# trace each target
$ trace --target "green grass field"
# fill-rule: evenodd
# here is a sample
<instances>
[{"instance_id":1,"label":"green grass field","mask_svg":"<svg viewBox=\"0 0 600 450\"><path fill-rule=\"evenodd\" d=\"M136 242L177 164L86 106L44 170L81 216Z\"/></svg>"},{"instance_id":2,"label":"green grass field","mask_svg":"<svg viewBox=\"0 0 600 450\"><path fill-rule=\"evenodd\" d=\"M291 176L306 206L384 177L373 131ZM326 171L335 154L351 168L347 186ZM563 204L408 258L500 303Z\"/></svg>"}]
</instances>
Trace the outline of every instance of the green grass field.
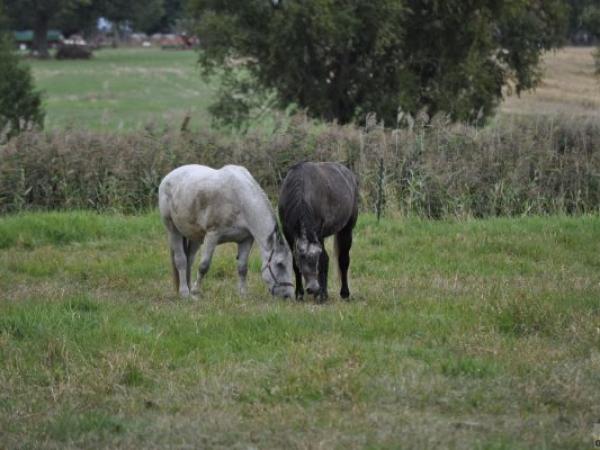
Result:
<instances>
[{"instance_id":1,"label":"green grass field","mask_svg":"<svg viewBox=\"0 0 600 450\"><path fill-rule=\"evenodd\" d=\"M46 128L80 128L111 131L127 129L140 129L151 123L161 126L165 124L179 126L187 113L191 114L193 126L210 122L207 107L211 100L212 90L201 78L196 53L192 51L165 51L157 49L106 49L95 52L93 59L86 61L31 60L37 88L45 92Z\"/></svg>"},{"instance_id":2,"label":"green grass field","mask_svg":"<svg viewBox=\"0 0 600 450\"><path fill-rule=\"evenodd\" d=\"M0 448L407 448L508 449L593 448L592 427L600 418L600 217L502 219L464 222L387 219L378 225L372 216L362 216L356 230L351 269L352 300L347 303L334 298L325 305L272 300L260 280L258 255L253 252L249 277L250 295L242 299L236 295L234 247L219 247L200 301L177 300L172 291L165 235L156 213L135 217L73 212L24 214L0 218Z\"/></svg>"}]
</instances>

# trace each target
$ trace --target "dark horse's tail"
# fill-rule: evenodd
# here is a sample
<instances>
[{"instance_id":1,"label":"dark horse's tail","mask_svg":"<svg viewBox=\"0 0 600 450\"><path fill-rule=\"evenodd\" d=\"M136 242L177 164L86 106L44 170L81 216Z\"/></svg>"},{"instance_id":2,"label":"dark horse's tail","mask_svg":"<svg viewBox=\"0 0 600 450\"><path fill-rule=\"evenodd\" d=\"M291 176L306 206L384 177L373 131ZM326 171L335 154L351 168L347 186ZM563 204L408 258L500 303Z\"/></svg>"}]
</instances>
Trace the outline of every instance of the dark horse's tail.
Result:
<instances>
[{"instance_id":1,"label":"dark horse's tail","mask_svg":"<svg viewBox=\"0 0 600 450\"><path fill-rule=\"evenodd\" d=\"M334 235L334 249L338 280L341 284L342 271L340 265L340 251L349 251L348 239L351 245L352 237L352 230L356 223L357 219L357 213L355 213L350 220L346 226L339 232Z\"/></svg>"}]
</instances>

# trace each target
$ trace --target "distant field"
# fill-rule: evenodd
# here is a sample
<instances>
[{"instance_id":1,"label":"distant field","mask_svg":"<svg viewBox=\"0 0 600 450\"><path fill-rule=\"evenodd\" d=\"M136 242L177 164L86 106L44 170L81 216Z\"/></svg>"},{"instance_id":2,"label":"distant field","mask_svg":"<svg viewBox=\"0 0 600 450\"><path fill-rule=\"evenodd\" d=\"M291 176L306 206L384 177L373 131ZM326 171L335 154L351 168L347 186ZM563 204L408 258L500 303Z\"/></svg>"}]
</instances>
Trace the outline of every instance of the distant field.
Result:
<instances>
[{"instance_id":1,"label":"distant field","mask_svg":"<svg viewBox=\"0 0 600 450\"><path fill-rule=\"evenodd\" d=\"M46 127L51 129L68 127L115 131L123 129L139 129L151 122L161 126L167 123L179 126L188 111L192 116L192 126L209 120L207 107L213 91L200 79L196 53L192 51L166 51L155 49L105 49L94 53L94 58L88 61L31 61L38 89L45 91Z\"/></svg>"},{"instance_id":2,"label":"distant field","mask_svg":"<svg viewBox=\"0 0 600 450\"><path fill-rule=\"evenodd\" d=\"M270 298L260 280L258 259L254 251L250 266L250 295L242 300L236 295L234 248L220 246L206 281L204 298L195 302L177 300L172 293L165 235L156 213L135 217L73 213L24 214L0 218L0 448L105 448L470 449L593 449L592 426L600 417L600 217L536 218L456 222L385 219L379 226L371 215L362 216L357 227L351 267L352 301L343 303L336 296L326 305L278 301Z\"/></svg>"},{"instance_id":3,"label":"distant field","mask_svg":"<svg viewBox=\"0 0 600 450\"><path fill-rule=\"evenodd\" d=\"M192 117L191 126L197 126L211 122L207 109L214 90L200 79L195 53L190 51L164 51L156 49L106 49L96 52L92 61L31 61L38 87L46 92L47 128L79 127L104 130L139 129L151 122L160 125L167 124L179 126L188 111ZM545 80L536 91L524 94L519 98L515 96L508 97L499 110L505 114L562 114L600 117L600 83L595 75L591 48L577 48L573 47L548 54L545 59Z\"/></svg>"},{"instance_id":4,"label":"distant field","mask_svg":"<svg viewBox=\"0 0 600 450\"><path fill-rule=\"evenodd\" d=\"M503 114L539 114L575 116L584 116L600 118L600 77L596 76L593 55L594 49L589 47L570 47L554 52L548 53L543 60L544 80L536 90L522 94L520 98L515 95L508 97L500 109Z\"/></svg>"}]
</instances>

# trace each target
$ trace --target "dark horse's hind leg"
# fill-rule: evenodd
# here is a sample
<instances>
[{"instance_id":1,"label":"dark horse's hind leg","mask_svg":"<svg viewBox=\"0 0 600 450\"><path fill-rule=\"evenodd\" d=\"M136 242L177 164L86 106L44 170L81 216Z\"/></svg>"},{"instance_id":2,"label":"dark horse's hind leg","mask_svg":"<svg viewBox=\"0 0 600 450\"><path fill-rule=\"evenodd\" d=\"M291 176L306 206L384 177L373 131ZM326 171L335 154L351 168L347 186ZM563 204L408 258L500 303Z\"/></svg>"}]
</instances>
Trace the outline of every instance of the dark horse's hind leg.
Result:
<instances>
[{"instance_id":1,"label":"dark horse's hind leg","mask_svg":"<svg viewBox=\"0 0 600 450\"><path fill-rule=\"evenodd\" d=\"M295 291L296 299L298 300L302 300L304 295L303 283L302 279L302 275L296 263L295 259L293 259L293 267L295 275L296 282Z\"/></svg>"},{"instance_id":2,"label":"dark horse's hind leg","mask_svg":"<svg viewBox=\"0 0 600 450\"><path fill-rule=\"evenodd\" d=\"M327 285L328 281L329 257L327 253L325 248L324 241L321 241L322 251L319 261L319 284L320 288L319 292L318 297L321 302L325 301L328 297Z\"/></svg>"},{"instance_id":3,"label":"dark horse's hind leg","mask_svg":"<svg viewBox=\"0 0 600 450\"><path fill-rule=\"evenodd\" d=\"M352 226L348 226L339 232L336 236L337 253L341 284L340 296L346 300L350 295L348 284L348 270L350 262L350 254L349 254L352 243Z\"/></svg>"}]
</instances>

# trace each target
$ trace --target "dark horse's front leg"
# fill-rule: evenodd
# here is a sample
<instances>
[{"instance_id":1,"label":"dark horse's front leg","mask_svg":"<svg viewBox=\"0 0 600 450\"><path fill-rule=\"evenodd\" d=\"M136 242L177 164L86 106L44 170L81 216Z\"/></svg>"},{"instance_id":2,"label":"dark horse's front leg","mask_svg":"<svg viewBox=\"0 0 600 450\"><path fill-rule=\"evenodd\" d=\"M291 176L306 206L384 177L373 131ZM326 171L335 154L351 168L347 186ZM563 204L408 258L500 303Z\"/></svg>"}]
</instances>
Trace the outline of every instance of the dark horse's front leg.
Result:
<instances>
[{"instance_id":1,"label":"dark horse's front leg","mask_svg":"<svg viewBox=\"0 0 600 450\"><path fill-rule=\"evenodd\" d=\"M304 295L303 283L302 279L302 275L296 263L295 258L293 258L293 268L295 276L296 282L295 291L295 295L297 300L302 300Z\"/></svg>"},{"instance_id":2,"label":"dark horse's front leg","mask_svg":"<svg viewBox=\"0 0 600 450\"><path fill-rule=\"evenodd\" d=\"M338 233L335 238L336 240L337 253L341 284L340 296L345 299L349 298L350 294L348 284L348 270L350 262L350 254L349 254L352 243L352 227L347 227Z\"/></svg>"},{"instance_id":3,"label":"dark horse's front leg","mask_svg":"<svg viewBox=\"0 0 600 450\"><path fill-rule=\"evenodd\" d=\"M328 281L329 259L328 255L326 251L325 246L323 241L321 241L322 251L319 261L319 284L320 288L319 292L318 297L321 302L324 302L328 297L327 285Z\"/></svg>"}]
</instances>

